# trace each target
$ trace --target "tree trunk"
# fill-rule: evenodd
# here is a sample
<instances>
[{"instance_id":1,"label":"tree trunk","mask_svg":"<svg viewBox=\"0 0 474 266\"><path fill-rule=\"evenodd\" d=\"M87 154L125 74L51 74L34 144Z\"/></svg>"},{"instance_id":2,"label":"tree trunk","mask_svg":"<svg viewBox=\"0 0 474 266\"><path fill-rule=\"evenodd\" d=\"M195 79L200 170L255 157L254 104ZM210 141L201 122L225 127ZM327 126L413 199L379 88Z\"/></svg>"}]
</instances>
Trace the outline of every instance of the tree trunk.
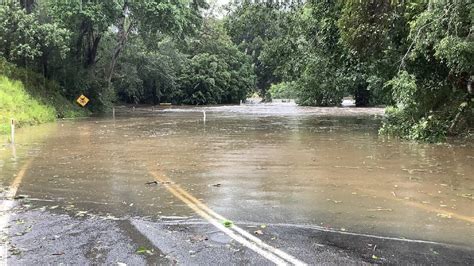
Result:
<instances>
[{"instance_id":1,"label":"tree trunk","mask_svg":"<svg viewBox=\"0 0 474 266\"><path fill-rule=\"evenodd\" d=\"M112 78L116 62L121 52L125 46L129 34L132 27L132 25L129 25L127 29L125 24L127 16L128 10L128 1L125 1L123 8L122 16L120 17L118 25L117 44L112 55L112 58L110 63L108 76L107 81L109 90L111 87Z\"/></svg>"},{"instance_id":2,"label":"tree trunk","mask_svg":"<svg viewBox=\"0 0 474 266\"><path fill-rule=\"evenodd\" d=\"M43 55L41 57L41 63L43 72L43 76L47 78L49 78L48 61L48 57L47 53L43 53Z\"/></svg>"},{"instance_id":3,"label":"tree trunk","mask_svg":"<svg viewBox=\"0 0 474 266\"><path fill-rule=\"evenodd\" d=\"M20 3L21 7L26 10L27 14L30 14L33 10L34 7L36 3L35 2L37 1L33 0L21 0Z\"/></svg>"},{"instance_id":4,"label":"tree trunk","mask_svg":"<svg viewBox=\"0 0 474 266\"><path fill-rule=\"evenodd\" d=\"M101 39L101 35L97 35L99 36L92 37L92 41L90 41L87 52L87 58L85 64L85 66L86 68L95 64L96 62L97 53L99 45L99 43ZM92 33L91 35L93 36L94 34Z\"/></svg>"},{"instance_id":5,"label":"tree trunk","mask_svg":"<svg viewBox=\"0 0 474 266\"><path fill-rule=\"evenodd\" d=\"M153 104L155 105L159 105L161 102L161 92L157 86L156 84L156 80L154 78L153 80Z\"/></svg>"}]
</instances>

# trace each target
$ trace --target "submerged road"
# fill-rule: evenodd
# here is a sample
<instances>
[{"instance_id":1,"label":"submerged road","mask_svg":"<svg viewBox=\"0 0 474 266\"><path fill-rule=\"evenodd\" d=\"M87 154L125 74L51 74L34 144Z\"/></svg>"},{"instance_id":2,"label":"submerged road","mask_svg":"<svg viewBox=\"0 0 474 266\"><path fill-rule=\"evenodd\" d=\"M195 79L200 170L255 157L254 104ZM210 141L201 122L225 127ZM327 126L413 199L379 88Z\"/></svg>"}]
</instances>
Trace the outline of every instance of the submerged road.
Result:
<instances>
[{"instance_id":1,"label":"submerged road","mask_svg":"<svg viewBox=\"0 0 474 266\"><path fill-rule=\"evenodd\" d=\"M474 264L474 196L474 143L418 144L378 136L377 131L383 110L379 109L298 107L292 104L278 104L161 109L138 108L133 112L127 108L118 108L116 120L109 117L61 122L19 130L15 147L7 145L0 146L0 176L2 191L0 226L2 246L0 252L2 264L21 265L69 263L74 264L270 264L411 264L470 265Z\"/></svg>"}]
</instances>

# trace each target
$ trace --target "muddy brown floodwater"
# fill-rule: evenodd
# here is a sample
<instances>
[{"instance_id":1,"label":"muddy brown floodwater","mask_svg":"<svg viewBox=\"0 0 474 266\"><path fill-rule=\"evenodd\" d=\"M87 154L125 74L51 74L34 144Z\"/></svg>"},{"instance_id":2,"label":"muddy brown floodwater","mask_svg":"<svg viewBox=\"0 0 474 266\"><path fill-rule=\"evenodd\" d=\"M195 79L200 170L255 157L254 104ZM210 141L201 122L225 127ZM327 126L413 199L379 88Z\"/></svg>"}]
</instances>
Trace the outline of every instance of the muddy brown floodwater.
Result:
<instances>
[{"instance_id":1,"label":"muddy brown floodwater","mask_svg":"<svg viewBox=\"0 0 474 266\"><path fill-rule=\"evenodd\" d=\"M0 146L0 177L3 186L8 186L23 163L32 158L32 162L21 184L18 194L26 194L35 206L59 205L58 209L119 217L147 217L151 219L164 219L176 217L197 217L193 212L159 185L144 185L155 178L149 172L159 172L201 200L218 213L234 221L266 224L311 225L343 231L391 237L427 240L474 247L474 210L473 205L474 183L474 143L420 144L377 136L383 109L318 108L300 107L291 104L255 105L156 109L138 108L133 112L128 108L118 108L116 119L105 117L61 122L18 130L16 156L8 145ZM203 122L203 111L207 113Z\"/></svg>"}]
</instances>

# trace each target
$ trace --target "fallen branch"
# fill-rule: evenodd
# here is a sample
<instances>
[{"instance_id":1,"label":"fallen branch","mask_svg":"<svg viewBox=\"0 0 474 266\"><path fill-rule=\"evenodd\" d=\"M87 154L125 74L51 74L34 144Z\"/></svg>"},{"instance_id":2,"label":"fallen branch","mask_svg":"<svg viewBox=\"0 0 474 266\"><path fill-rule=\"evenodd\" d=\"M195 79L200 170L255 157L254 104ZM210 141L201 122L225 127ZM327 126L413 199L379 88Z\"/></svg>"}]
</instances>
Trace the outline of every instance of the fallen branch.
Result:
<instances>
[{"instance_id":1,"label":"fallen branch","mask_svg":"<svg viewBox=\"0 0 474 266\"><path fill-rule=\"evenodd\" d=\"M457 113L452 122L448 130L449 133L453 133L455 128L459 122L462 114L465 110L468 105L468 103L467 102L463 102L460 106L458 113Z\"/></svg>"}]
</instances>

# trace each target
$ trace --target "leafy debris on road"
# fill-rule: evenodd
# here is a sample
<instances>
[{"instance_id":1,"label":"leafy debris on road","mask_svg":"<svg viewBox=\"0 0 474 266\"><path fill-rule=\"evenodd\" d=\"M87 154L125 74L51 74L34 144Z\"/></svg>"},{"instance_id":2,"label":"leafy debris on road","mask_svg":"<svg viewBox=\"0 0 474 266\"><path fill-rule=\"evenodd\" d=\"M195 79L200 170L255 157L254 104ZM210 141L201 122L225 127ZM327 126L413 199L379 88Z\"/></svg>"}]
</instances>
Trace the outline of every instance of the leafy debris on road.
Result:
<instances>
[{"instance_id":1,"label":"leafy debris on road","mask_svg":"<svg viewBox=\"0 0 474 266\"><path fill-rule=\"evenodd\" d=\"M208 237L203 235L192 235L190 238L190 242L192 243L206 241L208 240Z\"/></svg>"},{"instance_id":2,"label":"leafy debris on road","mask_svg":"<svg viewBox=\"0 0 474 266\"><path fill-rule=\"evenodd\" d=\"M386 208L378 207L375 209L368 209L367 211L373 212L374 211L385 211L392 212L393 210L394 209Z\"/></svg>"},{"instance_id":3,"label":"leafy debris on road","mask_svg":"<svg viewBox=\"0 0 474 266\"><path fill-rule=\"evenodd\" d=\"M56 253L50 254L56 256L60 256L66 254L63 252L60 252Z\"/></svg>"},{"instance_id":4,"label":"leafy debris on road","mask_svg":"<svg viewBox=\"0 0 474 266\"><path fill-rule=\"evenodd\" d=\"M430 251L435 255L439 255L439 253L432 248L430 248Z\"/></svg>"},{"instance_id":5,"label":"leafy debris on road","mask_svg":"<svg viewBox=\"0 0 474 266\"><path fill-rule=\"evenodd\" d=\"M443 218L451 219L452 218L451 214L439 213L437 213L437 216Z\"/></svg>"},{"instance_id":6,"label":"leafy debris on road","mask_svg":"<svg viewBox=\"0 0 474 266\"><path fill-rule=\"evenodd\" d=\"M10 254L15 255L20 255L22 253L20 249L13 245L8 249L8 250Z\"/></svg>"},{"instance_id":7,"label":"leafy debris on road","mask_svg":"<svg viewBox=\"0 0 474 266\"><path fill-rule=\"evenodd\" d=\"M233 224L233 222L228 220L225 220L221 223L226 227L231 227Z\"/></svg>"},{"instance_id":8,"label":"leafy debris on road","mask_svg":"<svg viewBox=\"0 0 474 266\"><path fill-rule=\"evenodd\" d=\"M150 185L165 184L170 184L173 182L169 181L160 181L162 182L156 181L149 181L144 184L146 185Z\"/></svg>"},{"instance_id":9,"label":"leafy debris on road","mask_svg":"<svg viewBox=\"0 0 474 266\"><path fill-rule=\"evenodd\" d=\"M325 200L330 201L336 204L342 203L342 201L338 200L333 200L328 198L328 199Z\"/></svg>"},{"instance_id":10,"label":"leafy debris on road","mask_svg":"<svg viewBox=\"0 0 474 266\"><path fill-rule=\"evenodd\" d=\"M151 255L153 254L153 250L151 250L145 247L142 246L140 247L136 250L137 255L138 254L144 254Z\"/></svg>"},{"instance_id":11,"label":"leafy debris on road","mask_svg":"<svg viewBox=\"0 0 474 266\"><path fill-rule=\"evenodd\" d=\"M470 193L465 193L463 194L457 194L458 196L469 199L474 200L474 195Z\"/></svg>"},{"instance_id":12,"label":"leafy debris on road","mask_svg":"<svg viewBox=\"0 0 474 266\"><path fill-rule=\"evenodd\" d=\"M85 216L88 212L89 211L78 211L76 214L76 216L81 217Z\"/></svg>"}]
</instances>

